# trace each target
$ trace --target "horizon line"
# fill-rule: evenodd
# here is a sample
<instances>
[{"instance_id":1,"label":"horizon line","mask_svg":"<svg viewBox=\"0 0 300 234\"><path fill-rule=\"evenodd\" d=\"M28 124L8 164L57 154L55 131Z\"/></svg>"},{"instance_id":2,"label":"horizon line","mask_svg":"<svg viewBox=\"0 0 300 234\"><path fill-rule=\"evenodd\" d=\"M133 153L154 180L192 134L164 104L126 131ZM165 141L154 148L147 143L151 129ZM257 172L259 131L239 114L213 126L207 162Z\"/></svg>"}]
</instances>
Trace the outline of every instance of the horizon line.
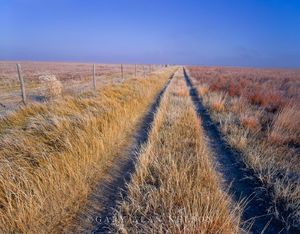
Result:
<instances>
[{"instance_id":1,"label":"horizon line","mask_svg":"<svg viewBox=\"0 0 300 234\"><path fill-rule=\"evenodd\" d=\"M121 63L116 62L114 63L101 61L103 62L99 62L88 60L84 60L80 61L70 60L25 60L21 59L11 60L0 59L0 63L23 63L21 62L28 63L54 63L85 64L90 64L117 65L122 65L120 64L127 65L159 65L180 66L186 66L207 67L214 67L235 68L242 68L263 69L279 69L296 70L300 70L300 65L299 67L279 66L261 66L241 65L229 65L213 64L215 65L209 64L199 64L201 63L195 64L186 64L164 63L139 63L127 62Z\"/></svg>"}]
</instances>

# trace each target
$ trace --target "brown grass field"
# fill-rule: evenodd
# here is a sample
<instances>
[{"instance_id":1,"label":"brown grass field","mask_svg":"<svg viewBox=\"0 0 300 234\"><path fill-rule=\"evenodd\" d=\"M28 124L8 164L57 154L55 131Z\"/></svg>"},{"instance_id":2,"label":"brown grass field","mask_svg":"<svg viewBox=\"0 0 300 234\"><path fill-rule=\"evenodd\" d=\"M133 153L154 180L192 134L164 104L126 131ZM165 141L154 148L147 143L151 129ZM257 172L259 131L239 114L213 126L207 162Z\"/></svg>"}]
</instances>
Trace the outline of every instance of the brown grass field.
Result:
<instances>
[{"instance_id":1,"label":"brown grass field","mask_svg":"<svg viewBox=\"0 0 300 234\"><path fill-rule=\"evenodd\" d=\"M49 75L54 75L61 84L62 88L61 95L79 95L82 93L92 90L93 86L92 82L93 70L93 64L83 63L69 63L47 62L8 62L0 61L0 115L16 109L20 106L21 100L20 86L16 67L16 63L20 63L22 74L24 78L25 86L27 97L29 103L44 101L47 97L47 87L45 87L45 82L42 76ZM103 86L121 82L124 80L135 77L135 65L125 64L123 66L124 79L122 79L120 64L95 64L95 70L96 84L99 88ZM144 78L144 74L148 74L161 68L161 66L155 65L137 65L136 68L137 78Z\"/></svg>"},{"instance_id":2,"label":"brown grass field","mask_svg":"<svg viewBox=\"0 0 300 234\"><path fill-rule=\"evenodd\" d=\"M204 104L208 107L215 121L219 123L225 138L229 145L241 152L247 165L255 171L272 195L273 203L272 208L279 218L282 218L285 223L290 226L299 226L300 214L300 108L300 70L231 68L213 67L189 67L189 72L194 84L197 88L199 94L203 99ZM286 213L287 217L283 218L281 213Z\"/></svg>"},{"instance_id":3,"label":"brown grass field","mask_svg":"<svg viewBox=\"0 0 300 234\"><path fill-rule=\"evenodd\" d=\"M97 89L93 91L92 76L92 64L21 62L28 98L28 105L21 104L20 91L15 62L0 62L0 183L0 233L89 233L99 229L99 216L107 218L108 233L251 233L257 227L255 211L249 219L244 219L249 196L236 199L233 183L225 179L224 172L234 172L222 170L222 164L218 159L227 148L239 153L239 159L229 163L234 164L239 160L243 162L242 175L244 180L246 168L260 183L261 187L254 189L265 191L271 199L267 212L262 215L274 218L287 231L300 227L300 78L300 70L206 67L187 67L190 79L198 92L194 96L193 89L181 67L175 66L158 66L140 65L135 76L135 65L124 65L124 79L121 78L120 65L108 65L100 64L96 66ZM210 123L220 130L223 147L221 153L214 149L211 136L207 130L207 121L195 104L195 96L200 98L204 110L211 118ZM120 183L111 183L115 188L105 186L106 182L124 178L120 171L131 178L125 183L122 179L125 189L114 200L114 206L100 195L121 187ZM135 148L138 132L149 113L153 116L140 149ZM133 171L121 171L122 163L132 160ZM260 230L272 233L267 222ZM136 159L131 158L131 149L135 149ZM105 214L106 208L112 212L111 216ZM158 107L155 111L151 108L156 102Z\"/></svg>"},{"instance_id":4,"label":"brown grass field","mask_svg":"<svg viewBox=\"0 0 300 234\"><path fill-rule=\"evenodd\" d=\"M96 182L100 181L115 160L123 158L121 151L125 144L130 144L130 137L141 118L174 69L167 70L153 74L144 79L129 79L122 83L111 84L100 89L95 93L91 92L84 93L78 96L68 96L45 103L32 104L17 111L11 113L0 120L0 233L58 233L65 232L68 226L72 226L72 220L80 209L84 205Z\"/></svg>"}]
</instances>

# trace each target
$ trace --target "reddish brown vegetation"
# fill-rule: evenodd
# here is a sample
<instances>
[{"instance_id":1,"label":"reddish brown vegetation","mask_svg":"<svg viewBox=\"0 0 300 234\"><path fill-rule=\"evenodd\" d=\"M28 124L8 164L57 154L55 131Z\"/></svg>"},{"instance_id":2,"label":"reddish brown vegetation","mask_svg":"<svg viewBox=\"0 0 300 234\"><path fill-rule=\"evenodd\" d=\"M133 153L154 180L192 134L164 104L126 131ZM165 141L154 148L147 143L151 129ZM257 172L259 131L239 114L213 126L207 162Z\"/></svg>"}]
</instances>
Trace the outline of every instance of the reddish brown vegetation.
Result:
<instances>
[{"instance_id":1,"label":"reddish brown vegetation","mask_svg":"<svg viewBox=\"0 0 300 234\"><path fill-rule=\"evenodd\" d=\"M253 116L248 116L250 117L245 117L241 118L240 123L241 121L242 126L248 129L252 132L258 131L260 128L260 126L259 119Z\"/></svg>"},{"instance_id":2,"label":"reddish brown vegetation","mask_svg":"<svg viewBox=\"0 0 300 234\"><path fill-rule=\"evenodd\" d=\"M259 90L255 90L251 92L248 92L246 95L251 104L258 105L259 105L266 108L269 111L274 112L282 108L283 108L286 103L286 98L279 94L274 91Z\"/></svg>"},{"instance_id":3,"label":"reddish brown vegetation","mask_svg":"<svg viewBox=\"0 0 300 234\"><path fill-rule=\"evenodd\" d=\"M262 106L271 112L275 112L281 109L289 102L300 103L300 71L298 70L253 69L247 68L229 68L207 67L192 67L190 70L192 76L199 82L208 84L210 91L223 91L227 92L229 96L234 97L234 96L246 98L251 104Z\"/></svg>"},{"instance_id":4,"label":"reddish brown vegetation","mask_svg":"<svg viewBox=\"0 0 300 234\"><path fill-rule=\"evenodd\" d=\"M223 103L219 101L216 101L212 103L212 109L218 112L221 112L225 110L225 107Z\"/></svg>"},{"instance_id":5,"label":"reddish brown vegetation","mask_svg":"<svg viewBox=\"0 0 300 234\"><path fill-rule=\"evenodd\" d=\"M199 84L198 89L200 95L205 95L208 91L215 92L224 92L230 97L238 97L237 101L233 102L229 109L235 113L243 113L246 106L253 105L264 110L264 114L262 124L260 118L252 116L252 117L247 116L240 119L240 123L243 127L248 129L253 132L261 130L261 126L265 130L267 130L266 135L270 143L283 144L290 144L299 146L300 132L300 124L298 120L300 112L299 104L300 102L300 70L282 69L264 69L242 68L199 67L190 67L189 71L195 82ZM225 110L225 106L217 102L213 102L211 108L216 111L220 112ZM203 91L203 86L207 89Z\"/></svg>"},{"instance_id":6,"label":"reddish brown vegetation","mask_svg":"<svg viewBox=\"0 0 300 234\"><path fill-rule=\"evenodd\" d=\"M223 68L211 67L190 67L189 71L193 82L202 97L203 103L208 109L214 121L218 123L223 134L229 145L240 152L245 162L258 176L262 183L270 193L273 205L269 208L275 211L276 216L289 226L300 228L300 180L300 163L299 159L300 155L300 70L276 69ZM224 111L219 111L216 103L221 100L225 107ZM208 93L200 93L200 88L205 86L209 88Z\"/></svg>"}]
</instances>

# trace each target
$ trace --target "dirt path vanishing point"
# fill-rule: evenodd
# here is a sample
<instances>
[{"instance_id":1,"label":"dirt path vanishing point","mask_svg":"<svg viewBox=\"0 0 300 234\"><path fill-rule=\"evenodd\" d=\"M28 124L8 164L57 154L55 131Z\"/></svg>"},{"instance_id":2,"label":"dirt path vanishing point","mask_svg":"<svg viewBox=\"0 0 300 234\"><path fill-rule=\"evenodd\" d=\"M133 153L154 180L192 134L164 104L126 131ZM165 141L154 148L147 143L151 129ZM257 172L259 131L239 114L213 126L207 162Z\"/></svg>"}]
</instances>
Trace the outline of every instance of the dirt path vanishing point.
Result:
<instances>
[{"instance_id":1,"label":"dirt path vanishing point","mask_svg":"<svg viewBox=\"0 0 300 234\"><path fill-rule=\"evenodd\" d=\"M130 182L131 175L135 170L135 163L141 147L147 141L149 132L156 112L159 107L161 99L170 82L174 76L176 72L170 76L169 80L157 97L155 101L150 108L148 113L143 119L141 124L138 130L135 135L135 144L130 150L128 159L124 162L122 164L118 171L113 171L111 176L113 179L108 181L104 184L101 184L103 193L105 208L104 206L103 210L96 219L97 223L95 230L91 233L108 233L109 229L112 219L117 203L121 198L126 197L126 184Z\"/></svg>"},{"instance_id":2,"label":"dirt path vanishing point","mask_svg":"<svg viewBox=\"0 0 300 234\"><path fill-rule=\"evenodd\" d=\"M300 230L287 230L284 224L280 220L276 219L274 214L267 211L271 206L271 199L267 192L252 170L246 167L242 160L242 155L230 148L223 138L217 126L211 118L208 112L204 106L185 69L184 70L184 77L189 88L191 97L197 113L200 118L211 149L214 154L218 164L218 170L224 178L225 185L229 187L229 192L233 197L236 202L242 201L246 201L242 216L242 220L252 224L249 230L253 233L293 233L300 233Z\"/></svg>"}]
</instances>

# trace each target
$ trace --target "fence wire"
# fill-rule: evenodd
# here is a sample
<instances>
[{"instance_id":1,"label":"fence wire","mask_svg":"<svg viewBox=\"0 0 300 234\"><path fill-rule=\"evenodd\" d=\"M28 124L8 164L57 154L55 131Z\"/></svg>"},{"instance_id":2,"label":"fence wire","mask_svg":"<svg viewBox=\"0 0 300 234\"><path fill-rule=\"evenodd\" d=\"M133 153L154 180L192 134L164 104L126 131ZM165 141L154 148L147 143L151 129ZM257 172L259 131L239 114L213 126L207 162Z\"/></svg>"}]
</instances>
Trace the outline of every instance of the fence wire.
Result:
<instances>
[{"instance_id":1,"label":"fence wire","mask_svg":"<svg viewBox=\"0 0 300 234\"><path fill-rule=\"evenodd\" d=\"M93 64L71 63L59 63L37 62L21 62L21 73L23 77L25 86L26 98L26 103L35 103L47 101L47 92L49 92L47 84L47 77L54 77L61 86L61 95L79 95L82 93L93 90ZM120 64L95 64L95 76L96 88L115 83L120 83L131 78L143 79L150 73L162 68L162 65L122 65L123 69L123 76ZM20 84L17 69L16 62L0 62L0 117L10 111L14 110L23 105Z\"/></svg>"}]
</instances>

